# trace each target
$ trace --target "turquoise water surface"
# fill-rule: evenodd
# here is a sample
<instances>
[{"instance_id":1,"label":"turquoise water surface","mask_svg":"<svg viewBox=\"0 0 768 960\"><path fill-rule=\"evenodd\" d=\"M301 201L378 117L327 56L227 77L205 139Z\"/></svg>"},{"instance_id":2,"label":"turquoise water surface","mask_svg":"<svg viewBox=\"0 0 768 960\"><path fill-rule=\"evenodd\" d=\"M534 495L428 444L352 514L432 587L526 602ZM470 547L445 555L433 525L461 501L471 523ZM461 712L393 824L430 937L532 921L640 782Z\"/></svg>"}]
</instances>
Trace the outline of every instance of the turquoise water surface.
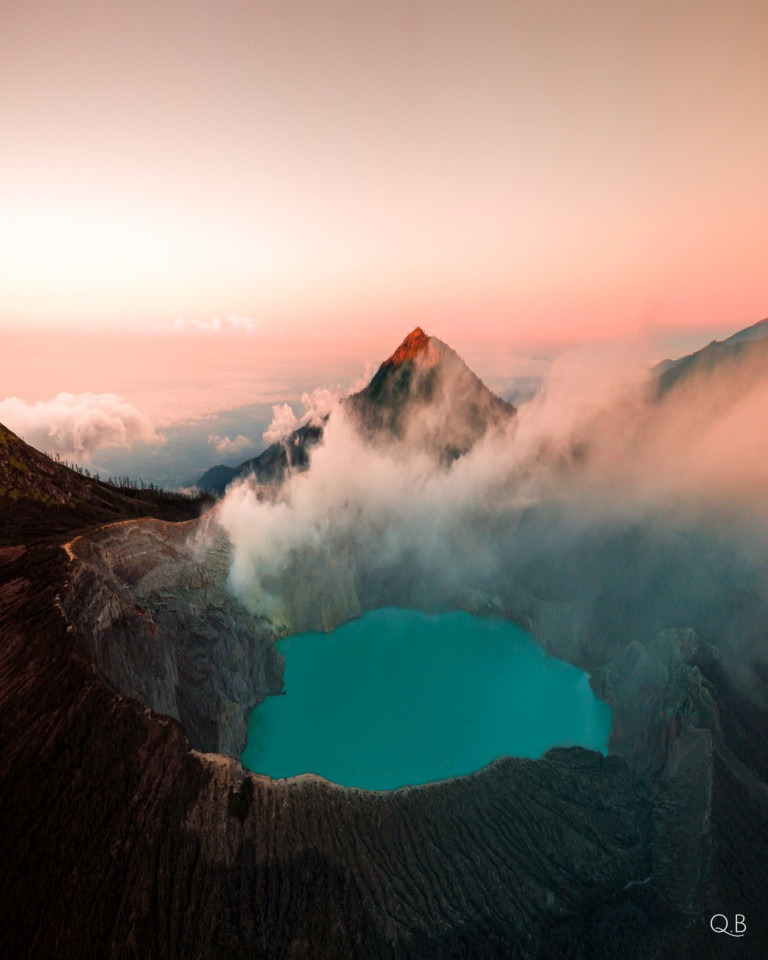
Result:
<instances>
[{"instance_id":1,"label":"turquoise water surface","mask_svg":"<svg viewBox=\"0 0 768 960\"><path fill-rule=\"evenodd\" d=\"M553 746L580 745L605 752L611 719L610 708L592 695L587 675L570 665L552 658L521 628L507 621L477 618L462 612L429 615L405 609L387 608L373 611L328 633L308 633L287 637L276 644L285 657L284 695L269 697L248 715L248 744L241 758L244 767L277 779L312 772L341 785L380 790L425 783L476 771L502 755L537 758Z\"/></svg>"}]
</instances>

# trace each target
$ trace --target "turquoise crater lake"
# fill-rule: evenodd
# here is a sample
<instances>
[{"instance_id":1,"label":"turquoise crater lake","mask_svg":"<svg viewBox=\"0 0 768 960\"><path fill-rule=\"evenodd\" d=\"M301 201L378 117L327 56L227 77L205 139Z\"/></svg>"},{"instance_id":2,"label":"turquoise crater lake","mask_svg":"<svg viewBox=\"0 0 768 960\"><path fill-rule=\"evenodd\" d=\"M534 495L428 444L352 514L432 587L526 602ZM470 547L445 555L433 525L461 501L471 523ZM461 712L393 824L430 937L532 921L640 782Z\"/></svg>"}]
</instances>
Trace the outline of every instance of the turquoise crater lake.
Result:
<instances>
[{"instance_id":1,"label":"turquoise crater lake","mask_svg":"<svg viewBox=\"0 0 768 960\"><path fill-rule=\"evenodd\" d=\"M382 790L436 781L474 772L502 755L537 758L553 746L579 745L605 752L611 721L610 708L593 696L586 673L551 657L523 629L508 621L475 617L461 612L429 615L406 609L386 608L369 612L329 633L305 633L281 639L276 646L285 655L284 694L270 697L250 712L247 723L248 741L240 760L247 769L279 779L312 772L343 786Z\"/></svg>"}]
</instances>

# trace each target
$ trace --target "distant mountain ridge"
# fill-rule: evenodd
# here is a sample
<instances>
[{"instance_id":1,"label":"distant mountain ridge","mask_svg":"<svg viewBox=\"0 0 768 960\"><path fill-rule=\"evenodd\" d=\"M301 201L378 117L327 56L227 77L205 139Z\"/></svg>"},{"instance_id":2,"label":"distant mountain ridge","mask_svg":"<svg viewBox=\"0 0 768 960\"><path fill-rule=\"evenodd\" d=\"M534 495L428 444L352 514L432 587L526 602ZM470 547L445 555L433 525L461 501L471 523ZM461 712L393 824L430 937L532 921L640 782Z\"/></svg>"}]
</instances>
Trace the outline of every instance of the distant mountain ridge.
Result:
<instances>
[{"instance_id":1,"label":"distant mountain ridge","mask_svg":"<svg viewBox=\"0 0 768 960\"><path fill-rule=\"evenodd\" d=\"M383 434L392 439L404 439L406 434L443 460L450 460L462 455L494 424L500 423L515 413L515 408L488 389L449 346L417 327L409 333L393 353L380 366L367 386L342 401L345 410L356 423L363 436L373 439ZM259 455L235 467L217 466L205 472L196 483L199 488L221 495L231 482L239 477L252 476L261 484L279 484L290 469L303 470L308 466L310 450L322 439L325 423L301 426L288 437L269 446Z\"/></svg>"},{"instance_id":2,"label":"distant mountain ridge","mask_svg":"<svg viewBox=\"0 0 768 960\"><path fill-rule=\"evenodd\" d=\"M681 384L693 376L711 372L727 363L747 358L760 360L764 354L768 362L768 317L734 334L722 341L713 341L699 350L676 360L665 360L655 366L652 371L658 381L658 393L661 397L671 389Z\"/></svg>"},{"instance_id":3,"label":"distant mountain ridge","mask_svg":"<svg viewBox=\"0 0 768 960\"><path fill-rule=\"evenodd\" d=\"M768 339L768 317L730 336L723 342L729 344L759 340Z\"/></svg>"},{"instance_id":4,"label":"distant mountain ridge","mask_svg":"<svg viewBox=\"0 0 768 960\"><path fill-rule=\"evenodd\" d=\"M321 440L324 427L311 424L304 424L283 440L273 443L258 455L245 461L236 467L218 465L209 469L196 481L195 486L202 490L221 495L230 483L241 477L254 476L258 482L266 485L279 484L285 477L289 469L305 470L309 462L309 451Z\"/></svg>"}]
</instances>

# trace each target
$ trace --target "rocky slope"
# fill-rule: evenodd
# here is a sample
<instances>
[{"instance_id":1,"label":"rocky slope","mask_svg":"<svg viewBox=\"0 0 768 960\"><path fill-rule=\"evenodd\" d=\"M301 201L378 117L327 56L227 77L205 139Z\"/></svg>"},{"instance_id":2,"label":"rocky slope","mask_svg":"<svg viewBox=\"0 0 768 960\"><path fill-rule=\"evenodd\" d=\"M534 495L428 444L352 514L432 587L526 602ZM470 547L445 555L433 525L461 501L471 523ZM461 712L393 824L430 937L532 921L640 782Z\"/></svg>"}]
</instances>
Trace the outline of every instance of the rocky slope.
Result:
<instances>
[{"instance_id":1,"label":"rocky slope","mask_svg":"<svg viewBox=\"0 0 768 960\"><path fill-rule=\"evenodd\" d=\"M266 485L281 484L291 471L301 471L308 468L310 451L322 439L323 431L322 425L306 424L296 430L285 440L271 444L259 455L244 462L236 467L221 465L210 468L195 482L198 488L221 496L230 484L238 478L252 477L257 483Z\"/></svg>"},{"instance_id":2,"label":"rocky slope","mask_svg":"<svg viewBox=\"0 0 768 960\"><path fill-rule=\"evenodd\" d=\"M57 599L84 573L115 532L144 524L126 524L96 532L91 547L73 545L74 562L55 544L3 548L0 683L0 813L3 817L0 936L6 955L34 957L273 957L713 957L721 954L707 923L711 912L747 914L752 957L768 945L764 916L766 793L765 700L735 682L719 657L687 630L626 647L614 640L595 683L616 711L613 758L578 749L552 751L541 761L504 760L469 778L385 794L339 789L312 778L277 783L244 772L235 759L195 752L181 723L115 690L93 666L89 637L70 625ZM163 570L148 571L128 554L118 573L146 596L164 589ZM149 524L171 554L182 533L165 539L162 526ZM543 610L531 602L532 627L545 629ZM121 635L142 644L147 639L139 629ZM562 642L549 623L549 643Z\"/></svg>"},{"instance_id":3,"label":"rocky slope","mask_svg":"<svg viewBox=\"0 0 768 960\"><path fill-rule=\"evenodd\" d=\"M72 561L71 580L62 595L63 609L82 634L100 671L118 690L159 712L181 721L194 748L239 756L245 746L245 714L268 694L278 693L282 685L282 658L273 650L274 627L250 615L227 592L226 579L231 559L228 543L203 520L172 524L157 520L117 522L76 538L65 547Z\"/></svg>"},{"instance_id":4,"label":"rocky slope","mask_svg":"<svg viewBox=\"0 0 768 960\"><path fill-rule=\"evenodd\" d=\"M491 392L451 348L435 337L430 337L418 326L381 365L369 384L362 390L345 400L345 408L357 423L362 438L379 443L383 435L390 443L393 438L407 442L409 450L424 449L446 462L463 455L488 431L507 422L514 414L514 408Z\"/></svg>"},{"instance_id":5,"label":"rocky slope","mask_svg":"<svg viewBox=\"0 0 768 960\"><path fill-rule=\"evenodd\" d=\"M556 751L543 762L503 761L474 777L428 788L381 795L338 789L312 779L277 784L244 773L235 761L191 752L182 727L113 692L93 669L83 647L51 600L58 579L64 574L64 558L38 550L34 566L48 584L48 596L25 590L3 607L1 807L4 819L0 913L7 956L308 957L524 956L555 942L601 942L597 924L628 909L641 917L650 897L641 882L649 874L649 797L622 764L585 751ZM17 561L6 573L27 576L31 568ZM617 923L614 945L626 937Z\"/></svg>"}]
</instances>

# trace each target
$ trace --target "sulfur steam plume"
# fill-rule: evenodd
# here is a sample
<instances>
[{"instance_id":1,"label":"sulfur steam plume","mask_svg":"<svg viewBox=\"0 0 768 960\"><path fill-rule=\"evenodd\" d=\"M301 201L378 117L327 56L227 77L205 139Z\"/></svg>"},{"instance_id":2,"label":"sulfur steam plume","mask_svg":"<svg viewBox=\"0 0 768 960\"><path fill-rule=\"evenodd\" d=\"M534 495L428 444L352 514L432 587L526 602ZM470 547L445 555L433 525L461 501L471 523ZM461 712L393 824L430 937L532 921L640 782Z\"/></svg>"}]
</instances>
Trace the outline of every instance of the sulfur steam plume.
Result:
<instances>
[{"instance_id":1,"label":"sulfur steam plume","mask_svg":"<svg viewBox=\"0 0 768 960\"><path fill-rule=\"evenodd\" d=\"M767 346L680 379L667 388L631 364L562 361L538 396L516 411L491 394L448 346L415 330L363 391L335 404L307 471L293 475L267 497L246 480L231 488L216 512L235 549L229 586L248 608L290 628L329 627L364 609L388 603L433 608L484 606L521 615L541 599L567 610L571 659L578 659L579 638L597 625L634 633L674 626L695 626L705 637L718 631L740 645L754 640L749 618L767 599L764 554L768 500L768 449L761 439L768 416ZM736 581L744 598L743 612L726 623Z\"/></svg>"}]
</instances>

